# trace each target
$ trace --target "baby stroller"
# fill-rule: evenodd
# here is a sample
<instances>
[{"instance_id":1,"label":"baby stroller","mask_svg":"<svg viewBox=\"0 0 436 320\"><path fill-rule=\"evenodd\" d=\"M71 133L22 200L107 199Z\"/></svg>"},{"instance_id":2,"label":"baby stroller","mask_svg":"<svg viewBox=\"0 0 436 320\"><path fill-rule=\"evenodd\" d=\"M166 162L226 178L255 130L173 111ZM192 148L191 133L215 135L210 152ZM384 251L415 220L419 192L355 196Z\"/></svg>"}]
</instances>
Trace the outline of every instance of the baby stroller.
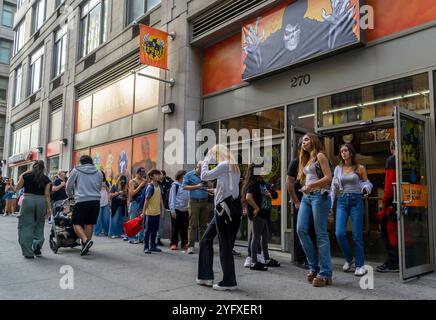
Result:
<instances>
[{"instance_id":1,"label":"baby stroller","mask_svg":"<svg viewBox=\"0 0 436 320\"><path fill-rule=\"evenodd\" d=\"M62 201L58 201L54 203L53 213L52 226L50 233L50 239L49 241L51 250L56 254L57 254L59 248L64 247L68 247L73 248L80 245L78 241L78 237L75 232L73 226L71 222L72 213L74 205L74 200L67 199Z\"/></svg>"}]
</instances>

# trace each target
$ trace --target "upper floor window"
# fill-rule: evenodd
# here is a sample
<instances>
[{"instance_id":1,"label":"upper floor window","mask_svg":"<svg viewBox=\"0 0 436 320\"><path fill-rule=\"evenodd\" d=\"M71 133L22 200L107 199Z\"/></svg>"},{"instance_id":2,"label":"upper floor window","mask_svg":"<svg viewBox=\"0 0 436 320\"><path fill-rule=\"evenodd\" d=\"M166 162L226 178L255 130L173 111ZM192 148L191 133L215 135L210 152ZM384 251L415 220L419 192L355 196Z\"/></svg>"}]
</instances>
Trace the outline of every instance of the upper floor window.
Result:
<instances>
[{"instance_id":1,"label":"upper floor window","mask_svg":"<svg viewBox=\"0 0 436 320\"><path fill-rule=\"evenodd\" d=\"M15 106L21 103L22 95L22 66L19 66L15 71L15 81L14 86L15 90L14 99L14 104Z\"/></svg>"},{"instance_id":2,"label":"upper floor window","mask_svg":"<svg viewBox=\"0 0 436 320\"><path fill-rule=\"evenodd\" d=\"M33 33L39 30L42 26L45 20L45 0L39 0L34 4L33 9L33 30L32 28Z\"/></svg>"},{"instance_id":3,"label":"upper floor window","mask_svg":"<svg viewBox=\"0 0 436 320\"><path fill-rule=\"evenodd\" d=\"M14 50L14 54L18 53L24 45L24 20L17 25L17 26L15 30Z\"/></svg>"},{"instance_id":4,"label":"upper floor window","mask_svg":"<svg viewBox=\"0 0 436 320\"><path fill-rule=\"evenodd\" d=\"M0 40L0 63L3 64L9 64L10 60L12 46L12 42L5 40Z\"/></svg>"},{"instance_id":5,"label":"upper floor window","mask_svg":"<svg viewBox=\"0 0 436 320\"><path fill-rule=\"evenodd\" d=\"M17 8L20 8L26 1L27 0L17 0Z\"/></svg>"},{"instance_id":6,"label":"upper floor window","mask_svg":"<svg viewBox=\"0 0 436 320\"><path fill-rule=\"evenodd\" d=\"M56 0L55 5L56 9L58 7L66 1L64 0Z\"/></svg>"},{"instance_id":7,"label":"upper floor window","mask_svg":"<svg viewBox=\"0 0 436 320\"><path fill-rule=\"evenodd\" d=\"M66 64L67 46L67 25L65 25L55 33L54 56L54 75L55 77L61 74L65 71Z\"/></svg>"},{"instance_id":8,"label":"upper floor window","mask_svg":"<svg viewBox=\"0 0 436 320\"><path fill-rule=\"evenodd\" d=\"M81 16L82 50L82 57L88 54L99 46L106 41L107 35L107 6L108 0L89 0L82 8Z\"/></svg>"},{"instance_id":9,"label":"upper floor window","mask_svg":"<svg viewBox=\"0 0 436 320\"><path fill-rule=\"evenodd\" d=\"M2 20L2 24L5 26L12 28L13 26L13 19L15 12L15 7L9 4L4 3L3 7Z\"/></svg>"},{"instance_id":10,"label":"upper floor window","mask_svg":"<svg viewBox=\"0 0 436 320\"><path fill-rule=\"evenodd\" d=\"M143 15L145 13L161 3L161 0L128 0L127 3L127 25L131 23L136 19Z\"/></svg>"},{"instance_id":11,"label":"upper floor window","mask_svg":"<svg viewBox=\"0 0 436 320\"><path fill-rule=\"evenodd\" d=\"M1 77L0 78L0 103L5 103L7 99L8 80L8 78L2 77Z\"/></svg>"},{"instance_id":12,"label":"upper floor window","mask_svg":"<svg viewBox=\"0 0 436 320\"><path fill-rule=\"evenodd\" d=\"M41 88L42 84L43 63L44 47L40 47L31 57L30 64L30 94L32 94L36 92Z\"/></svg>"}]
</instances>

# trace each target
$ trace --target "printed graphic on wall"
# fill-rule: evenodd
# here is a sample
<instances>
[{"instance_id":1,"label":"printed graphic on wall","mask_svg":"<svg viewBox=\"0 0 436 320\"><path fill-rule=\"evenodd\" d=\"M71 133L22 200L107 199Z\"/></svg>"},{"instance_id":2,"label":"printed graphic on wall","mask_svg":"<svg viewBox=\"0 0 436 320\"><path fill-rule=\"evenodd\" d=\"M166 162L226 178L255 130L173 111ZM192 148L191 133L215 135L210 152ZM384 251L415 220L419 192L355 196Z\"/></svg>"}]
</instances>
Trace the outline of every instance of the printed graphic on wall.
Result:
<instances>
[{"instance_id":1,"label":"printed graphic on wall","mask_svg":"<svg viewBox=\"0 0 436 320\"><path fill-rule=\"evenodd\" d=\"M303 62L361 42L361 31L359 25L359 0L287 0L280 6L273 9L258 17L244 23L242 35L242 71L244 80L252 79L264 74Z\"/></svg>"},{"instance_id":2,"label":"printed graphic on wall","mask_svg":"<svg viewBox=\"0 0 436 320\"><path fill-rule=\"evenodd\" d=\"M163 69L168 69L167 65L168 45L168 33L149 27L145 25L140 25L140 60L141 64L157 67Z\"/></svg>"},{"instance_id":3,"label":"printed graphic on wall","mask_svg":"<svg viewBox=\"0 0 436 320\"><path fill-rule=\"evenodd\" d=\"M97 168L104 171L106 175L108 181L113 184L116 183L116 179L121 175L126 175L130 180L131 174L130 167L132 144L132 139L127 140L94 148L91 148L91 155Z\"/></svg>"},{"instance_id":4,"label":"printed graphic on wall","mask_svg":"<svg viewBox=\"0 0 436 320\"><path fill-rule=\"evenodd\" d=\"M139 167L144 167L147 172L152 169L156 168L157 156L157 133L152 133L147 135L134 138L133 141L133 162L132 171L134 174Z\"/></svg>"}]
</instances>

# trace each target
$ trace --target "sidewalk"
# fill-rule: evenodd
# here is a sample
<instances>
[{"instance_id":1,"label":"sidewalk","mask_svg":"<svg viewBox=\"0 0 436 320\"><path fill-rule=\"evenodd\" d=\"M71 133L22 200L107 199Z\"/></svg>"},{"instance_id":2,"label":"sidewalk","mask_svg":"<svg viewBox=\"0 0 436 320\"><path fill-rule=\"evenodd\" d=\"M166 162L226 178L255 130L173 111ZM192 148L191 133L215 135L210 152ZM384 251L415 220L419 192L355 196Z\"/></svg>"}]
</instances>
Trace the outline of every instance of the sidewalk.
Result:
<instances>
[{"instance_id":1,"label":"sidewalk","mask_svg":"<svg viewBox=\"0 0 436 320\"><path fill-rule=\"evenodd\" d=\"M318 299L322 300L335 299L436 299L436 273L402 284L398 278L398 274L382 274L374 273L374 290L362 290L359 285L359 279L352 274L341 273L342 260L334 260L334 285L324 288L314 288L305 281L305 271L291 265L289 254L272 252L272 256L282 263L282 267L263 272L256 272L243 268L246 248L236 248L244 255L235 259L239 290L232 292L218 292L195 284L197 269L198 251L193 255L188 255L180 251L172 251L166 246L160 254L143 255L142 245L132 245L119 239L95 238L94 244L89 255L81 258L78 249L61 248L58 255L53 254L49 248L47 238L43 250L43 257L28 261L23 258L17 241L17 218L0 216L0 300L11 299L127 299L203 300L304 299ZM61 290L60 281L64 275L59 272L63 265L70 265L74 271L74 290ZM214 265L217 281L221 279L218 251L216 249ZM45 235L48 239L48 224Z\"/></svg>"}]
</instances>

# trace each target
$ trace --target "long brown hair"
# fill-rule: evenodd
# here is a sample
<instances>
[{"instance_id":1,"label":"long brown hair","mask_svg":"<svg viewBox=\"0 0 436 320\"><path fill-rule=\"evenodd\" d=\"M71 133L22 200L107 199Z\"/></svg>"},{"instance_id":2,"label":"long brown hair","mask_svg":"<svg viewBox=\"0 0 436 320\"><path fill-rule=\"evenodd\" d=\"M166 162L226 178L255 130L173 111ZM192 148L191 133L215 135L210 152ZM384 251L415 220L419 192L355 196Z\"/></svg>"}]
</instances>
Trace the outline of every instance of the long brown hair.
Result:
<instances>
[{"instance_id":1,"label":"long brown hair","mask_svg":"<svg viewBox=\"0 0 436 320\"><path fill-rule=\"evenodd\" d=\"M360 166L357 159L356 154L356 152L354 148L351 144L347 143L343 144L342 144L339 149L339 157L340 165L341 167L345 166L345 162L341 155L341 150L345 147L347 148L350 154L351 162L354 171L355 171L356 173Z\"/></svg>"},{"instance_id":2,"label":"long brown hair","mask_svg":"<svg viewBox=\"0 0 436 320\"><path fill-rule=\"evenodd\" d=\"M34 181L39 188L44 188L45 186L44 180L45 176L44 172L45 170L45 166L44 161L40 160L37 160L33 165L32 169L32 173L34 177Z\"/></svg>"},{"instance_id":3,"label":"long brown hair","mask_svg":"<svg viewBox=\"0 0 436 320\"><path fill-rule=\"evenodd\" d=\"M318 136L314 133L307 133L304 135L309 137L311 141L312 149L310 152L307 151L302 147L300 151L299 160L299 166L298 175L297 179L303 184L305 183L306 176L303 170L305 166L313 164L317 159L318 153L325 153L324 147Z\"/></svg>"}]
</instances>

